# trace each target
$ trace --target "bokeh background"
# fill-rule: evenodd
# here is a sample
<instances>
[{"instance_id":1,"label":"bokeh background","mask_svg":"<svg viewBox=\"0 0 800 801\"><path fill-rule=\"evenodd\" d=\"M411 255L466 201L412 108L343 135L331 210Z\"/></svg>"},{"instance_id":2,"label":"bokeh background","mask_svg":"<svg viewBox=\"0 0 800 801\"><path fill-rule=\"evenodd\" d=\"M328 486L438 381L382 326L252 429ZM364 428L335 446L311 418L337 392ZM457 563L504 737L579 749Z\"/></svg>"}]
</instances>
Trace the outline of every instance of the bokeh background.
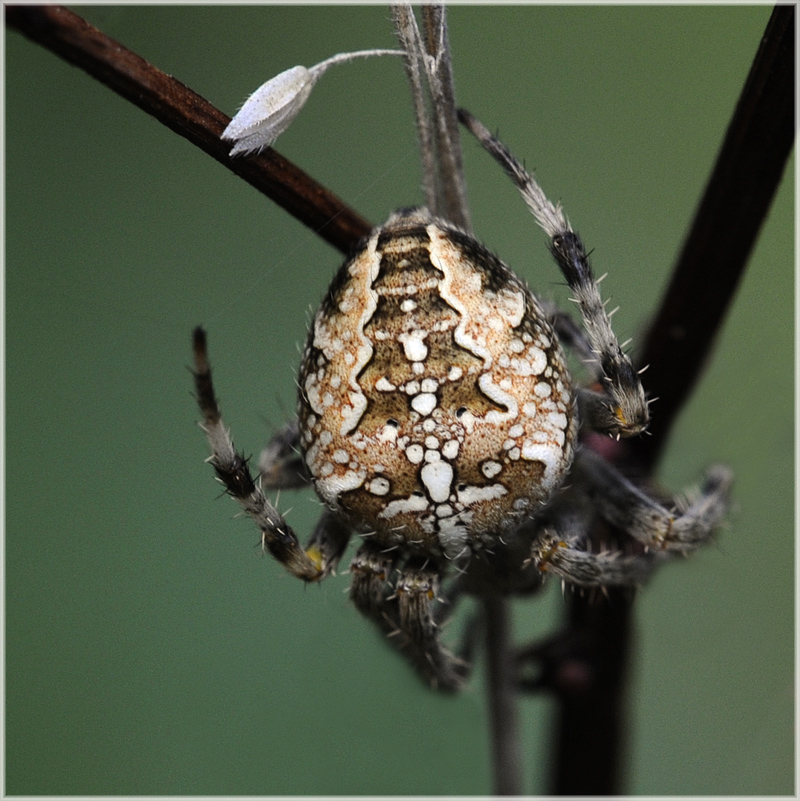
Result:
<instances>
[{"instance_id":1,"label":"bokeh background","mask_svg":"<svg viewBox=\"0 0 800 801\"><path fill-rule=\"evenodd\" d=\"M218 491L196 421L189 371L191 328L206 325L222 404L239 446L254 454L294 409L294 373L308 320L341 256L210 158L75 68L12 32L6 36L6 514L6 792L13 794L477 794L491 791L482 668L461 697L441 698L424 688L346 601L346 575L306 589L259 552L257 532ZM714 460L730 464L736 473L735 512L717 545L663 570L641 594L637 610L638 641L631 691L627 790L634 794L789 794L794 788L794 420L794 164L793 160L704 377L674 432L659 478L672 490L693 483ZM565 210L593 252L621 339L641 340L690 221L770 12L769 7L529 7L452 7L450 21L458 99L497 131ZM78 8L85 17L231 114L266 79L294 64L311 65L339 51L394 45L384 7L123 7ZM377 223L398 206L422 202L410 106L400 62L386 58L344 65L328 73L277 148ZM487 156L466 140L466 165L476 232L544 296L563 301L567 295L542 239L514 189ZM551 707L545 699L522 702L527 791L544 791ZM545 597L515 606L516 635L522 640L552 630L565 608L556 582ZM297 531L310 532L319 510L310 493L285 493L279 502Z\"/></svg>"}]
</instances>

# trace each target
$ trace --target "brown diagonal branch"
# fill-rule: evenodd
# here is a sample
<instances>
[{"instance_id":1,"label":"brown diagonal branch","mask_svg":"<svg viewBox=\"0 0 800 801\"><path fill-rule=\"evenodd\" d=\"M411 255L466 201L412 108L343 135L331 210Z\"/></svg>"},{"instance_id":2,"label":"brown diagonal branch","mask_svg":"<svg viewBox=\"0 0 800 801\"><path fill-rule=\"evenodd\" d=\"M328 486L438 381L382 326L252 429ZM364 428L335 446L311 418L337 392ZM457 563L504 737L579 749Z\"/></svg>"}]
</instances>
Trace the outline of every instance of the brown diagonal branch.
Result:
<instances>
[{"instance_id":1,"label":"brown diagonal branch","mask_svg":"<svg viewBox=\"0 0 800 801\"><path fill-rule=\"evenodd\" d=\"M272 200L340 251L347 253L359 239L369 232L371 225L337 197L271 148L254 158L229 158L229 146L219 138L230 119L199 95L106 35L66 8L59 6L9 6L4 7L6 24L85 71L189 141L200 148Z\"/></svg>"}]
</instances>

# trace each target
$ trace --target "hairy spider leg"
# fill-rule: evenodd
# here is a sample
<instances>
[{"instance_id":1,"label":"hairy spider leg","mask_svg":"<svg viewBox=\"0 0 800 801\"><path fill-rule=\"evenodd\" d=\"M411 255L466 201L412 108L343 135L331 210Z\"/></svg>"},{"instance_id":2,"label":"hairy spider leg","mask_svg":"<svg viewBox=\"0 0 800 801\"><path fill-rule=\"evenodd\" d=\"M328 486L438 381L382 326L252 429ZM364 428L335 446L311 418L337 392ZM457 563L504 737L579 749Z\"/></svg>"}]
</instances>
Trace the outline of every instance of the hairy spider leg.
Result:
<instances>
[{"instance_id":1,"label":"hairy spider leg","mask_svg":"<svg viewBox=\"0 0 800 801\"><path fill-rule=\"evenodd\" d=\"M306 549L302 548L296 535L277 510L267 499L260 484L253 479L246 458L236 451L229 432L224 424L214 390L208 357L205 331L199 326L193 333L194 375L198 404L203 417L201 425L210 445L212 453L209 459L227 493L239 503L244 511L260 529L264 546L290 573L305 581L318 581L333 570L346 545L349 534L331 515L324 514Z\"/></svg>"},{"instance_id":2,"label":"hairy spider leg","mask_svg":"<svg viewBox=\"0 0 800 801\"><path fill-rule=\"evenodd\" d=\"M427 560L410 559L399 567L392 553L380 549L371 543L365 543L358 550L351 564L351 583L350 596L357 608L386 634L392 644L404 654L435 689L453 691L461 688L469 674L469 664L453 654L442 644L440 637L440 628L448 606L446 599L440 597L440 570Z\"/></svg>"},{"instance_id":3,"label":"hairy spider leg","mask_svg":"<svg viewBox=\"0 0 800 801\"><path fill-rule=\"evenodd\" d=\"M568 512L560 513L556 508L533 546L531 559L541 572L557 575L569 583L584 586L639 586L669 553L687 553L708 542L728 511L733 477L731 471L720 465L708 469L701 491L685 494L696 499L681 511L667 509L630 482L614 467L591 450L581 449L577 453L572 472L574 486L579 487L588 502L584 508L590 513L571 515L577 503L572 503ZM585 548L585 536L591 525L592 511L598 511L602 518L646 547L646 553L629 555L616 551L588 552Z\"/></svg>"},{"instance_id":4,"label":"hairy spider leg","mask_svg":"<svg viewBox=\"0 0 800 801\"><path fill-rule=\"evenodd\" d=\"M605 393L593 393L585 389L582 394L582 406L586 421L594 430L618 437L638 435L646 428L649 418L648 406L641 382L628 357L622 350L613 331L590 266L588 255L579 237L570 227L559 205L555 206L547 199L539 185L502 143L492 135L486 127L467 111L458 109L459 119L498 162L516 185L539 225L550 238L550 250L573 292L581 312L592 352L602 371Z\"/></svg>"}]
</instances>

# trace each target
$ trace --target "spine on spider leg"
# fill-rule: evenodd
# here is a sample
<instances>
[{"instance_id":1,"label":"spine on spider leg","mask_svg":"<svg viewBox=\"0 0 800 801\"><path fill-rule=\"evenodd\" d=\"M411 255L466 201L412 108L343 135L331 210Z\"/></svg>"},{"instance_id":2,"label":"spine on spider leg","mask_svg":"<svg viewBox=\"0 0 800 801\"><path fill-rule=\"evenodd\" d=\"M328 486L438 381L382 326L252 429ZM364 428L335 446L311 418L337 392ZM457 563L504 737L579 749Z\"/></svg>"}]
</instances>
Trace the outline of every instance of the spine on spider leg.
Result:
<instances>
[{"instance_id":1,"label":"spine on spider leg","mask_svg":"<svg viewBox=\"0 0 800 801\"><path fill-rule=\"evenodd\" d=\"M205 331L199 326L193 333L194 377L198 404L203 417L201 427L207 438L212 451L210 461L227 493L239 503L245 512L261 529L264 547L294 575L306 581L314 581L324 576L326 572L322 557L316 548L310 554L303 550L296 536L284 519L266 498L262 490L254 481L245 458L236 451L229 432L223 422L214 389L208 357Z\"/></svg>"},{"instance_id":2,"label":"spine on spider leg","mask_svg":"<svg viewBox=\"0 0 800 801\"><path fill-rule=\"evenodd\" d=\"M459 119L501 166L517 187L538 224L550 239L550 249L579 304L587 334L603 373L604 394L584 392L581 399L594 428L618 436L632 436L644 430L648 421L648 407L638 375L616 340L592 273L587 254L578 235L572 230L563 213L561 206L550 202L539 185L510 152L479 120L463 109L458 110Z\"/></svg>"}]
</instances>

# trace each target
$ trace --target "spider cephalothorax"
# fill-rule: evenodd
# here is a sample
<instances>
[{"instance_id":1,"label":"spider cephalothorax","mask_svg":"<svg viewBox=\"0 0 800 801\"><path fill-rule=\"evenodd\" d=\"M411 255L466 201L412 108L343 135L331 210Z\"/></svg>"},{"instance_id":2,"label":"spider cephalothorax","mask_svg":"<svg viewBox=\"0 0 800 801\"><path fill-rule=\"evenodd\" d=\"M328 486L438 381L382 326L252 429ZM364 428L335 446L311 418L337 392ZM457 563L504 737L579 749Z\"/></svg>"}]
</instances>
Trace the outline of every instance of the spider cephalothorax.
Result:
<instances>
[{"instance_id":1,"label":"spider cephalothorax","mask_svg":"<svg viewBox=\"0 0 800 801\"><path fill-rule=\"evenodd\" d=\"M649 422L648 403L638 375L613 332L583 245L561 211L503 145L466 111L457 116L508 173L549 241L550 249L579 307L584 329L556 308L537 299L513 272L462 229L425 209L403 209L373 231L337 273L313 321L300 367L298 417L275 436L261 457L259 482L255 482L222 422L211 379L203 330L195 331L195 384L217 476L261 530L263 544L292 574L306 581L320 581L337 567L353 532L362 541L350 565L352 601L404 652L432 685L453 690L462 684L469 665L441 644L441 623L462 593L486 597L534 591L550 573L570 584L594 587L638 585L668 552L685 553L708 541L725 514L732 475L721 466L709 471L703 490L678 510L669 509L632 484L595 452L577 445L579 428L620 438L640 434ZM264 493L264 489L299 487L311 482L326 509L305 549ZM575 386L567 370L561 345L570 346L592 374L592 389ZM411 17L400 7L400 30L408 50L420 47ZM601 522L613 529L615 546L596 548L591 535ZM431 81L435 112L452 101L434 73ZM290 114L306 86L281 85Z\"/></svg>"}]
</instances>

